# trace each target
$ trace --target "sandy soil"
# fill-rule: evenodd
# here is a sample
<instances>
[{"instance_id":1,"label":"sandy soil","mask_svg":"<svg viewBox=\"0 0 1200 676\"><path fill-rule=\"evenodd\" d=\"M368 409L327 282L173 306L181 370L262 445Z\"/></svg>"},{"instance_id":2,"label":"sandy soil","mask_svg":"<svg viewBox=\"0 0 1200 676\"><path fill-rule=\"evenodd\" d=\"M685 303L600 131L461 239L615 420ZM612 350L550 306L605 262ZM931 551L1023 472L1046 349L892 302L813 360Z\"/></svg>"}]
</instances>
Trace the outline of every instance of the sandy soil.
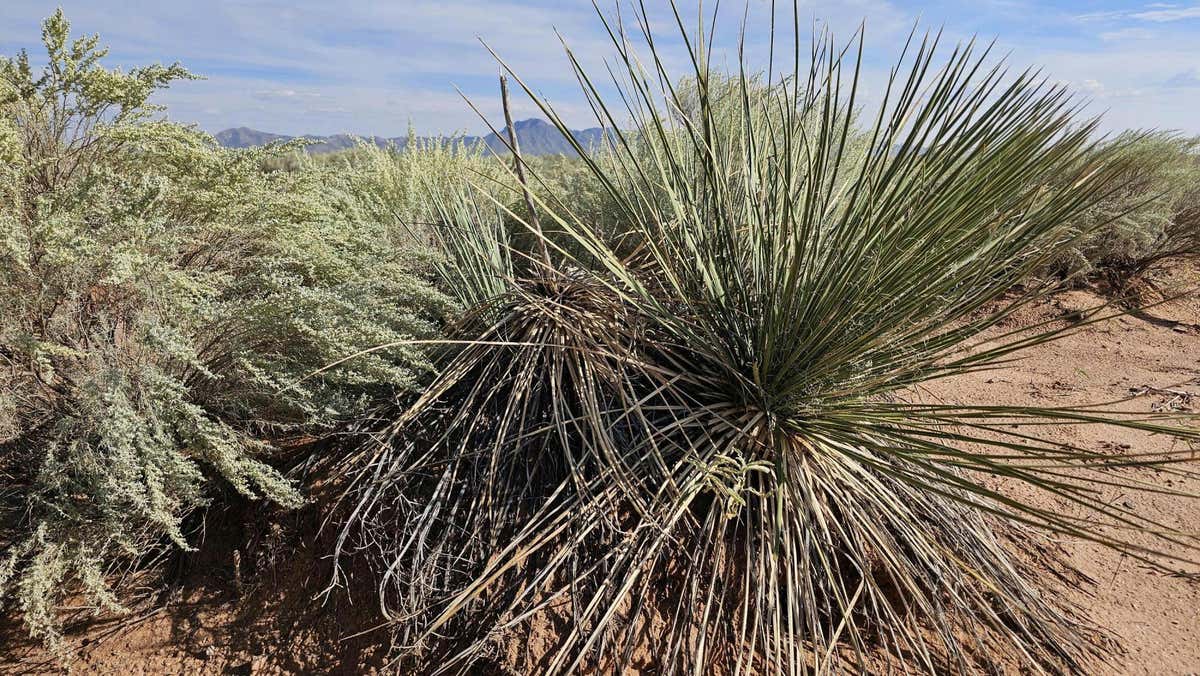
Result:
<instances>
[{"instance_id":1,"label":"sandy soil","mask_svg":"<svg viewBox=\"0 0 1200 676\"><path fill-rule=\"evenodd\" d=\"M387 652L386 635L368 632L379 621L366 584L361 599L349 597L344 590L323 594L330 580L325 554L332 550L326 537L313 535L319 531L319 516L313 507L292 513L264 512L247 505L207 514L197 553L181 562L183 569L167 572L175 582L154 601L148 599L126 617L97 622L84 613L67 633L76 655L69 673L134 675L149 674L250 674L375 673ZM37 644L28 640L12 619L0 623L0 674L57 674L69 671Z\"/></svg>"},{"instance_id":2,"label":"sandy soil","mask_svg":"<svg viewBox=\"0 0 1200 676\"><path fill-rule=\"evenodd\" d=\"M929 394L953 403L978 402L1056 406L1085 404L1136 397L1114 409L1200 411L1200 299L1193 298L1161 304L1135 316L1120 317L1087 327L1075 335L1030 350L1021 361L1005 371L961 377L931 385ZM1171 576L1097 545L1068 540L1062 542L1070 564L1095 581L1093 585L1067 590L1067 598L1084 609L1089 618L1119 641L1123 655L1114 655L1101 674L1200 674L1200 563L1171 563L1181 574ZM1200 499L1123 492L1112 487L1103 492L1103 499L1158 518L1166 525L1195 532L1200 521ZM1169 441L1132 431L1100 427L1063 427L1050 429L1046 437L1108 452L1167 450ZM1071 291L1030 312L1042 317L1061 316L1074 319L1101 300L1090 293ZM1200 495L1200 480L1182 480L1145 469L1122 471L1141 480ZM1191 558L1181 547L1167 552ZM1015 321L1033 321L1037 316L1025 316Z\"/></svg>"},{"instance_id":3,"label":"sandy soil","mask_svg":"<svg viewBox=\"0 0 1200 676\"><path fill-rule=\"evenodd\" d=\"M69 636L78 653L74 668L80 673L117 674L201 673L368 673L382 669L383 632L370 632L375 616L369 583L355 604L341 591L324 600L318 595L328 580L323 543L314 535L319 516L314 511L263 517L244 508L208 516L209 538L199 554L187 564L164 609L116 622L79 625ZM935 383L925 395L951 402L1075 404L1119 399L1144 393L1123 406L1132 410L1200 408L1200 299L1167 302L1138 315L1105 321L1055 343L1035 348L1010 369ZM1084 543L1064 541L1069 561L1096 583L1065 591L1070 599L1119 641L1123 650L1103 668L1107 674L1200 674L1200 578L1162 574L1105 549ZM62 668L10 622L0 626L0 673L59 673ZM1172 525L1194 530L1200 522L1200 500L1154 495L1125 495L1113 488L1104 497L1127 503ZM1118 452L1132 448L1147 450L1165 442L1134 433L1098 428L1059 428L1048 431L1055 438ZM1055 317L1068 322L1101 300L1088 292L1071 292L1024 312L1015 323ZM1200 493L1200 481L1185 482L1137 469L1142 480L1169 482L1172 488ZM242 530L247 523L257 524L247 547ZM1180 565L1182 572L1200 575L1200 564ZM1166 390L1195 394L1193 399Z\"/></svg>"}]
</instances>

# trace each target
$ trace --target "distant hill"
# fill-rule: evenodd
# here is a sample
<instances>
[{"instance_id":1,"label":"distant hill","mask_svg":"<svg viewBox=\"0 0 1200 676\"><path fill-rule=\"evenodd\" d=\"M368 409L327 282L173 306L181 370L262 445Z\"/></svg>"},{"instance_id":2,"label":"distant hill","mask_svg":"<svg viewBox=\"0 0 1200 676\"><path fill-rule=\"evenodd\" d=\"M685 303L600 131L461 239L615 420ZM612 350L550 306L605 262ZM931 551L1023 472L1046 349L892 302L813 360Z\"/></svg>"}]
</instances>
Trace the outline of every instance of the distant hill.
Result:
<instances>
[{"instance_id":1,"label":"distant hill","mask_svg":"<svg viewBox=\"0 0 1200 676\"><path fill-rule=\"evenodd\" d=\"M513 123L522 154L531 155L577 155L568 141L558 129L543 119L532 118ZM585 148L594 148L604 139L604 130L598 127L582 130L571 130L571 134L579 144ZM501 131L505 136L503 141L494 133L488 134L483 140L492 152L501 153L507 152L507 127Z\"/></svg>"},{"instance_id":2,"label":"distant hill","mask_svg":"<svg viewBox=\"0 0 1200 676\"><path fill-rule=\"evenodd\" d=\"M316 143L307 147L310 153L324 153L347 149L356 146L359 138L348 134L341 134L330 136L308 135L297 137L260 131L245 127L225 129L214 136L221 146L228 148L246 148L259 146L278 141L288 141L297 138L305 138ZM387 139L380 136L362 140L373 141L382 147L392 143L403 146L408 140L404 138Z\"/></svg>"},{"instance_id":3,"label":"distant hill","mask_svg":"<svg viewBox=\"0 0 1200 676\"><path fill-rule=\"evenodd\" d=\"M244 127L223 130L214 136L221 146L229 148L247 148L295 138L305 138L315 142L307 148L309 152L318 154L338 151L354 147L360 138L382 147L393 144L400 148L408 143L407 137L356 137L347 133L329 136L307 135L297 137L260 131ZM566 137L556 128L545 120L535 118L514 122L514 127L523 155L552 155L556 154L572 156L576 154ZM484 137L470 136L459 138L466 145L483 144L490 153L504 153L508 151L505 142L493 132ZM595 147L604 139L604 130L598 127L582 130L572 130L571 135L585 148ZM501 131L507 140L507 128Z\"/></svg>"},{"instance_id":4,"label":"distant hill","mask_svg":"<svg viewBox=\"0 0 1200 676\"><path fill-rule=\"evenodd\" d=\"M287 140L291 137L259 131L245 127L225 129L214 136L221 146L228 148L245 148L263 145L275 141Z\"/></svg>"}]
</instances>

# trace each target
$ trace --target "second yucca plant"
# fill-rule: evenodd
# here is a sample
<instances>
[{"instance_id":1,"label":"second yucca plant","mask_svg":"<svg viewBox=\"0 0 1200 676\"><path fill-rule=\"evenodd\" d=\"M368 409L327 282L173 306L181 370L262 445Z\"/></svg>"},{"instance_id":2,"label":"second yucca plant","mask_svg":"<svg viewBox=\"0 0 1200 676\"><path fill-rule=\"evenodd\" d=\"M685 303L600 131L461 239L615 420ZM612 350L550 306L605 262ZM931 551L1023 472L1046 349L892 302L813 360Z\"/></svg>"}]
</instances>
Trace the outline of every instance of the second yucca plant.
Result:
<instances>
[{"instance_id":1,"label":"second yucca plant","mask_svg":"<svg viewBox=\"0 0 1200 676\"><path fill-rule=\"evenodd\" d=\"M1200 437L1186 420L1079 409L919 403L911 388L934 379L999 366L1016 351L1070 331L1058 324L1006 335L1000 321L1049 289L1010 292L1082 234L1063 225L1101 198L1123 167L1094 148L1095 122L1078 124L1071 96L1028 73L1011 76L969 44L935 67L936 39L914 40L890 78L875 116L858 115L858 73L828 39L803 56L797 48L784 75L715 74L707 36L692 37L675 11L693 69L682 81L669 72L644 14L636 14L646 48L637 53L622 24L606 21L616 47L620 114L567 51L612 145L600 154L577 148L624 228L598 228L562 194L539 200L540 222L528 222L503 205L473 202L470 194L444 203L435 236L448 244L445 272L454 292L473 308L445 348L438 382L356 459L358 473L345 532L378 555L383 609L394 622L407 659L429 670L459 670L488 659L559 674L585 668L745 673L884 669L895 660L920 671L972 670L980 659L1012 659L1039 669L1080 671L1103 645L1082 619L1036 584L1013 530L1028 525L1152 556L1130 544L1133 533L1196 548L1197 538L1101 500L1097 485L1170 492L1102 471L1134 463L1190 475L1182 460ZM1118 425L1181 439L1176 452L1114 457L1036 437L1045 425ZM544 648L498 656L496 647L536 617L558 622ZM991 488L995 476L1054 495L1070 508L1040 507ZM533 233L549 255L509 250L506 226ZM545 114L566 131L552 107L542 103Z\"/></svg>"}]
</instances>

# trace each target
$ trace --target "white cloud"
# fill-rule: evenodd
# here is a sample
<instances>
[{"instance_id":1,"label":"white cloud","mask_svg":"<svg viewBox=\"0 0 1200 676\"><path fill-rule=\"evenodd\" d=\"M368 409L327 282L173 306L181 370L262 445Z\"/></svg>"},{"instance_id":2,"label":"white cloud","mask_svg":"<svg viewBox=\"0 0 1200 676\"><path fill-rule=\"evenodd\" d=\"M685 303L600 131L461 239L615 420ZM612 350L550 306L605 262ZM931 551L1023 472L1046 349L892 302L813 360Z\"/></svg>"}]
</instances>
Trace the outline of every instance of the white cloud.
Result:
<instances>
[{"instance_id":1,"label":"white cloud","mask_svg":"<svg viewBox=\"0 0 1200 676\"><path fill-rule=\"evenodd\" d=\"M1194 68L1173 74L1164 84L1167 88L1200 88L1200 68Z\"/></svg>"},{"instance_id":2,"label":"white cloud","mask_svg":"<svg viewBox=\"0 0 1200 676\"><path fill-rule=\"evenodd\" d=\"M1074 17L1077 21L1092 22L1107 22L1123 20L1130 20L1155 23L1169 23L1194 19L1200 19L1200 5L1184 7L1179 5L1159 3L1145 5L1139 10L1120 10L1085 13Z\"/></svg>"},{"instance_id":3,"label":"white cloud","mask_svg":"<svg viewBox=\"0 0 1200 676\"><path fill-rule=\"evenodd\" d=\"M1155 38L1155 33L1147 29L1134 27L1102 32L1099 34L1099 38L1106 42L1130 41L1135 40L1149 40Z\"/></svg>"},{"instance_id":4,"label":"white cloud","mask_svg":"<svg viewBox=\"0 0 1200 676\"><path fill-rule=\"evenodd\" d=\"M301 99L308 100L325 98L324 94L314 91L300 91L293 89L264 89L253 92L253 97L261 99L281 99L292 100Z\"/></svg>"},{"instance_id":5,"label":"white cloud","mask_svg":"<svg viewBox=\"0 0 1200 676\"><path fill-rule=\"evenodd\" d=\"M1129 14L1130 18L1145 21L1162 23L1167 22L1172 22L1200 18L1200 5L1195 7L1150 9L1146 11L1137 12Z\"/></svg>"}]
</instances>

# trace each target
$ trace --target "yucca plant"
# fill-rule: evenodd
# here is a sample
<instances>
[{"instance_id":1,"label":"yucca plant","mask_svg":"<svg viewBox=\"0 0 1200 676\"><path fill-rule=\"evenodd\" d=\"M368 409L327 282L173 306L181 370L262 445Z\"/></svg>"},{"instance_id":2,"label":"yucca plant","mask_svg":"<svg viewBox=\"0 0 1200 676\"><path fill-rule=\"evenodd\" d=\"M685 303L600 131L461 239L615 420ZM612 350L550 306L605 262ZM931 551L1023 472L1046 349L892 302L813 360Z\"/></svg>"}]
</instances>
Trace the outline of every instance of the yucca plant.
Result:
<instances>
[{"instance_id":1,"label":"yucca plant","mask_svg":"<svg viewBox=\"0 0 1200 676\"><path fill-rule=\"evenodd\" d=\"M488 660L550 673L641 668L666 673L797 673L860 670L972 671L1010 659L1036 670L1082 671L1107 645L1079 613L1037 583L1026 527L1098 542L1166 568L1174 564L1145 542L1174 543L1194 552L1198 539L1102 499L1105 488L1175 493L1121 474L1129 465L1194 476L1189 460L1200 437L1189 419L1096 407L1047 408L923 402L917 387L932 380L1001 366L1019 350L1073 331L1060 323L1007 332L999 325L1016 310L1053 290L1026 280L1083 235L1067 223L1103 198L1123 170L1118 154L1096 153L1096 121L1081 121L1070 93L1030 72L1012 75L972 43L937 59L938 37L912 38L875 114L859 113L859 61L826 36L802 54L798 31L785 73L763 72L715 73L710 34L693 35L672 5L693 71L670 73L644 11L633 12L644 49L635 49L627 26L601 15L617 53L610 98L566 50L601 125L613 129L611 146L598 155L576 148L618 211L619 233L574 212L569 194L539 199L543 223L528 223L502 202L464 196L442 211L452 287L473 308L444 349L440 378L361 454L340 553L353 538L377 555L382 603L411 667L454 672ZM1177 439L1175 451L1114 456L1037 436L1048 425L1117 425ZM509 247L508 225L532 234L548 251L479 256ZM997 478L1055 497L1051 507L994 487ZM521 628L540 635L539 646L520 647ZM567 128L549 103L541 109L563 132Z\"/></svg>"}]
</instances>

